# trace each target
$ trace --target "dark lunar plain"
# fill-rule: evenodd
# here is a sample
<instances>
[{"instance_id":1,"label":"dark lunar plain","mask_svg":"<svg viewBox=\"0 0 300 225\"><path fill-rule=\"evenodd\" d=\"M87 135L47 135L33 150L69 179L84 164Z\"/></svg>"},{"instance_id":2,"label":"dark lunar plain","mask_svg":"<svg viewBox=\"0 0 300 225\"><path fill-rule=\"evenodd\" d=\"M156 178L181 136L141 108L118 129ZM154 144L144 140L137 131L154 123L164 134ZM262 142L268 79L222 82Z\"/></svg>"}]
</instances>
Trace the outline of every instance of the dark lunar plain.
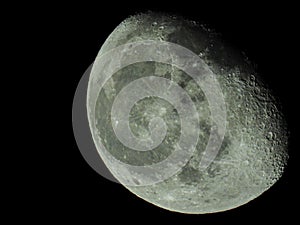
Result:
<instances>
[{"instance_id":1,"label":"dark lunar plain","mask_svg":"<svg viewBox=\"0 0 300 225\"><path fill-rule=\"evenodd\" d=\"M56 74L58 83L61 75L65 86L63 98L65 102L60 103L69 114L68 119L64 119L59 123L66 123L70 126L64 135L69 142L58 146L54 151L58 151L57 156L60 160L56 178L52 182L53 188L49 193L51 203L53 212L49 216L87 223L91 219L95 223L106 224L207 224L251 223L260 224L264 222L271 224L282 220L288 224L293 221L299 208L297 201L299 194L296 190L299 173L297 153L298 149L297 136L299 132L297 127L298 121L299 87L296 79L299 73L296 50L297 42L295 35L297 27L293 7L287 4L272 3L264 5L252 2L236 4L230 4L213 2L209 3L200 1L196 3L184 1L176 3L158 2L149 2L141 4L111 2L107 5L80 4L54 7L47 22L51 27L53 37L55 41L59 41L59 48L56 54L62 62L62 75ZM83 159L77 147L72 131L71 114L73 97L78 83L82 75L95 58L101 46L107 37L117 25L130 15L140 12L147 12L148 10L178 14L205 24L223 35L223 39L245 52L248 57L257 64L257 70L282 102L291 135L289 153L290 159L283 175L273 186L259 197L244 205L228 211L217 213L201 215L190 215L171 212L155 206L135 196L122 186L107 180L96 173Z\"/></svg>"}]
</instances>

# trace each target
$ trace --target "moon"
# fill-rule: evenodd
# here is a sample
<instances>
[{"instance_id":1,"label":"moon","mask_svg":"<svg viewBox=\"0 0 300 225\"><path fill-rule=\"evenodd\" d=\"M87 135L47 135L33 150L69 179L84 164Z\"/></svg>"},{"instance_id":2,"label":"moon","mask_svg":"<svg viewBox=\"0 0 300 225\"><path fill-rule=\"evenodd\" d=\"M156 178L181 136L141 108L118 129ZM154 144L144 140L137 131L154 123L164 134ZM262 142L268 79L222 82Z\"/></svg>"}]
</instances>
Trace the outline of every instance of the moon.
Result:
<instances>
[{"instance_id":1,"label":"moon","mask_svg":"<svg viewBox=\"0 0 300 225\"><path fill-rule=\"evenodd\" d=\"M159 207L172 211L190 214L199 214L212 213L229 210L243 205L256 198L271 187L282 175L288 159L288 130L279 102L245 55L222 40L222 36L213 30L177 15L169 15L161 13L148 12L132 16L124 20L109 36L101 48L95 61L89 81L87 99L87 107L89 123L94 142L101 157L110 171L122 185L135 195ZM167 55L164 43L170 43L188 50L199 58L198 63L206 74L213 75L216 85L206 89L209 80L205 78L200 86L197 80L202 74L192 77L184 69L167 62L168 59L140 61L144 56L141 49L132 50L128 56L128 48L136 48L131 43L149 42L154 41L161 47L146 49L158 55L162 52ZM217 153L204 169L199 168L207 152L207 147L211 140L211 134L216 123L221 124L216 131L217 137L213 143L220 142ZM126 51L119 51L118 56L113 58L108 56L110 52L126 44ZM121 63L118 58L126 61L129 57L135 57L135 53L140 56L136 58L136 63ZM131 168L150 168L140 177L141 170L131 171L125 165ZM222 107L212 110L213 106L223 102ZM178 149L178 145L183 149L189 149L183 154ZM221 108L225 114L215 113ZM217 93L223 94L217 102ZM161 178L154 183L152 177ZM171 55L172 60L176 61L177 56ZM181 161L174 166L175 159ZM112 73L105 79L105 73ZM95 88L102 81L102 87ZM105 70L100 69L108 64ZM124 181L131 180L131 184ZM173 157L173 161L168 160ZM140 179L145 178L145 182Z\"/></svg>"}]
</instances>

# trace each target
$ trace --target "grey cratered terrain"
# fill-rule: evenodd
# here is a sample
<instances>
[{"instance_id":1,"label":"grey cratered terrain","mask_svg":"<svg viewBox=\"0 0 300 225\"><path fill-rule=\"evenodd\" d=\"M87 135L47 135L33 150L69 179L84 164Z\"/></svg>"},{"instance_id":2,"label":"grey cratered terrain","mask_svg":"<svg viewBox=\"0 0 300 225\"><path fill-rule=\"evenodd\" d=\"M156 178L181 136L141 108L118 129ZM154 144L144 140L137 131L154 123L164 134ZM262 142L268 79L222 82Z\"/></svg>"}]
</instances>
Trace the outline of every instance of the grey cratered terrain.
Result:
<instances>
[{"instance_id":1,"label":"grey cratered terrain","mask_svg":"<svg viewBox=\"0 0 300 225\"><path fill-rule=\"evenodd\" d=\"M146 40L165 41L180 45L190 50L199 56L216 76L222 91L226 105L226 133L219 152L214 161L204 170L198 170L202 154L207 144L211 125L211 114L206 96L195 82L181 70L173 66L156 62L141 62L125 67L112 76L98 94L95 109L90 109L88 104L89 118L94 117L96 129L92 133L99 135L105 147L113 157L124 163L139 166L157 163L170 155L180 136L180 119L178 113L171 104L163 99L151 96L138 101L131 109L129 119L129 123L132 133L137 137L142 138L149 135L149 122L155 115L163 119L168 129L162 144L151 151L144 152L131 149L123 145L116 136L111 124L111 108L116 97L123 87L143 76L158 76L174 81L187 92L194 103L199 114L199 137L195 151L189 161L179 172L165 180L151 185L141 186L135 186L123 185L133 193L143 199L160 207L173 211L197 214L217 212L231 209L244 204L257 197L272 186L280 177L287 162L287 134L286 125L278 102L266 85L255 71L252 65L244 55L224 43L219 34L195 22L178 17L150 12L133 16L125 20L112 32L103 45L100 51L98 57L116 47L127 43ZM112 172L117 168L109 167Z\"/></svg>"}]
</instances>

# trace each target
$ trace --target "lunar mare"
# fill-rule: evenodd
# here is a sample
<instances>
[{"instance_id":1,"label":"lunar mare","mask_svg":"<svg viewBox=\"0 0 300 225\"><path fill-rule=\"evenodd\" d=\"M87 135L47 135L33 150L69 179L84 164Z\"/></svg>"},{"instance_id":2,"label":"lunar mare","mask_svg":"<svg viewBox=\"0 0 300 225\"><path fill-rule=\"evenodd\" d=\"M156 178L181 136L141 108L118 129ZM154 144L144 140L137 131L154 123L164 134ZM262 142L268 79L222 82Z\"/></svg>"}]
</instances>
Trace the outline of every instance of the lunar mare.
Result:
<instances>
[{"instance_id":1,"label":"lunar mare","mask_svg":"<svg viewBox=\"0 0 300 225\"><path fill-rule=\"evenodd\" d=\"M92 116L95 123L92 133L99 136L109 153L118 160L127 164L138 166L152 165L166 159L174 151L176 144L180 139L180 132L182 127L180 115L174 106L165 99L153 96L141 99L134 104L129 112L128 125L133 135L137 138L147 139L158 124L162 123L167 129L163 131L163 139L161 144L151 151L137 151L127 146L123 145L116 135L112 124L111 111L118 95L125 86L144 76L155 76L172 81L182 88L189 96L198 112L199 132L197 144L192 156L180 171L168 178L152 185L140 186L123 185L130 191L141 198L160 207L173 211L185 213L198 214L217 212L231 209L244 204L257 197L272 186L281 176L288 159L287 148L288 141L286 124L278 102L249 61L243 54L226 44L219 34L195 22L180 17L149 12L130 17L121 23L109 36L98 53L98 57L119 46L126 44L144 40L165 41L177 44L186 48L198 55L215 75L223 94L226 105L226 130L222 145L215 160L204 170L199 170L199 165L208 141L213 123L207 97L195 81L183 71L172 65L156 62L140 62L125 67L118 71L106 82L101 91L97 94L95 108L90 108L89 97L87 102L89 121ZM118 168L107 167L112 173L116 173Z\"/></svg>"}]
</instances>

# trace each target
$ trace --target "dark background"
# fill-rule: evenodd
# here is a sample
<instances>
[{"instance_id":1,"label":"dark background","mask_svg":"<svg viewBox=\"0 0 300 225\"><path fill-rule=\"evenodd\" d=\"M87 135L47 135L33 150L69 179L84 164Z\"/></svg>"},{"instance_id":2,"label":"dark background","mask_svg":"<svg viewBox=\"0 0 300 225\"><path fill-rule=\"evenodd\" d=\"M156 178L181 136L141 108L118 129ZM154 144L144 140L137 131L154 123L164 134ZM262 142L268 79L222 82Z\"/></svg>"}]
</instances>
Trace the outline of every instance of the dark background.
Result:
<instances>
[{"instance_id":1,"label":"dark background","mask_svg":"<svg viewBox=\"0 0 300 225\"><path fill-rule=\"evenodd\" d=\"M94 4L73 3L69 5L55 5L43 6L44 10L39 11L40 16L48 19L42 24L50 29L44 29L44 35L51 38L44 45L48 46L54 63L49 66L59 65L59 69L52 76L57 82L57 92L63 92L56 98L60 108L66 109L66 115L60 115L61 121L57 126L57 141L60 143L53 152L57 162L53 162L51 189L47 194L45 202L52 206L50 212L49 218L63 218L69 220L79 221L94 220L98 223L122 223L143 224L147 223L164 224L190 224L207 222L211 224L226 224L234 221L239 223L252 222L259 223L263 220L272 223L282 219L288 222L296 217L296 213L299 208L296 203L298 196L296 191L298 174L297 159L297 118L299 99L297 78L299 73L296 50L297 43L296 32L298 28L296 21L295 6L290 5L286 2L265 4L241 1L240 4L196 1L160 2L148 1L144 3L135 3L113 1ZM289 164L283 176L272 188L256 199L247 204L235 209L225 212L203 215L188 215L166 211L140 199L120 185L109 181L101 177L89 167L82 157L77 147L72 131L71 114L73 97L78 83L82 75L95 58L101 46L107 37L119 23L130 15L149 10L176 13L183 15L188 18L202 22L222 33L224 38L245 52L258 66L258 70L278 96L282 102L291 133L290 144L290 159ZM66 124L66 131L61 124Z\"/></svg>"}]
</instances>

